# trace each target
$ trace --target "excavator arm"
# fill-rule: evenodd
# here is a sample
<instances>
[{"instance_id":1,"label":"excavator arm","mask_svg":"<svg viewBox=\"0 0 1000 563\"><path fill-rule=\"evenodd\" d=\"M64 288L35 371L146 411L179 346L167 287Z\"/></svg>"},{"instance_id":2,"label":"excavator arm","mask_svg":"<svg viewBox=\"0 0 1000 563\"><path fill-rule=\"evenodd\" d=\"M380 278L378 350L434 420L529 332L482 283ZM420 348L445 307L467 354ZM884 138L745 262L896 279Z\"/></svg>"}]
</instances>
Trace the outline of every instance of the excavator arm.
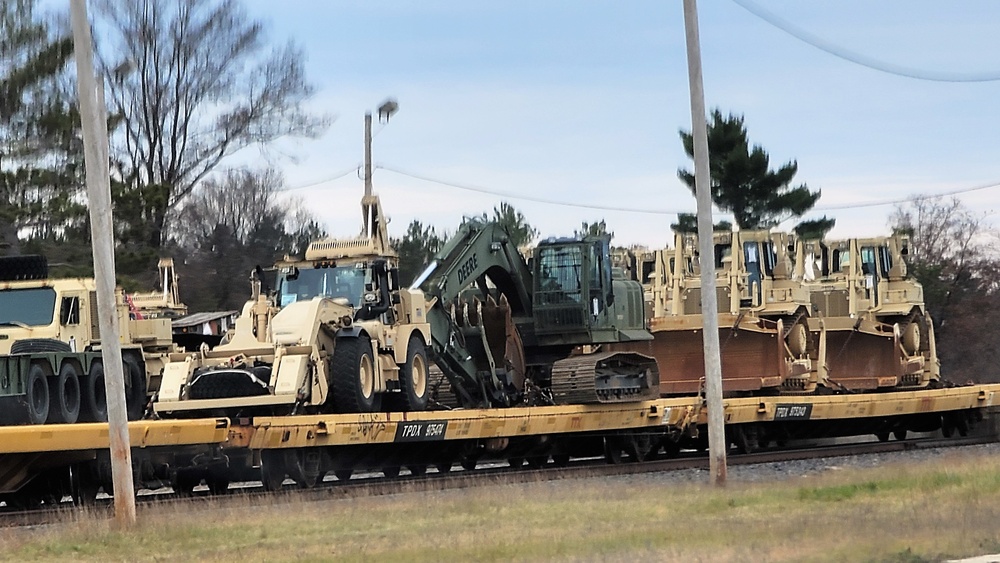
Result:
<instances>
[{"instance_id":1,"label":"excavator arm","mask_svg":"<svg viewBox=\"0 0 1000 563\"><path fill-rule=\"evenodd\" d=\"M413 285L422 289L428 297L427 319L431 326L431 354L465 405L506 406L516 399L523 387L523 347L520 341L520 332L512 329L518 318L525 329L530 325L532 306L532 273L504 228L495 222L467 221L439 252Z\"/></svg>"}]
</instances>

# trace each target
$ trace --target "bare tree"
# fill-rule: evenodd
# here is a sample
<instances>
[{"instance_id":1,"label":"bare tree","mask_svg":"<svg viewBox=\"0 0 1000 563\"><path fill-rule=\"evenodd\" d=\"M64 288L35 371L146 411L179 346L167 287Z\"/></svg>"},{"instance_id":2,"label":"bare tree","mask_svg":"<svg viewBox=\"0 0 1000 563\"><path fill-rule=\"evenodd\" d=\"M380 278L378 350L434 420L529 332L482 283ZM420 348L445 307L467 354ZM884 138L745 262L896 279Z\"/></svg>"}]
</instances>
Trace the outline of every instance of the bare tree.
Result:
<instances>
[{"instance_id":1,"label":"bare tree","mask_svg":"<svg viewBox=\"0 0 1000 563\"><path fill-rule=\"evenodd\" d=\"M896 209L889 223L895 230L910 234L911 240L907 261L909 274L922 283L926 306L935 322L939 353L945 375L956 381L981 380L1000 356L1000 334L993 330L993 318L982 313L1000 307L1000 262L993 247L994 240L982 218L975 215L957 197L947 200L941 197L918 198Z\"/></svg>"},{"instance_id":2,"label":"bare tree","mask_svg":"<svg viewBox=\"0 0 1000 563\"><path fill-rule=\"evenodd\" d=\"M314 90L306 80L300 50L291 42L276 48L267 44L262 23L250 18L236 0L102 0L99 7L109 29L102 46L102 60L115 120L119 127L113 137L115 162L124 190L140 191L145 208L140 219L150 224L143 230L149 245L157 249L165 238L168 213L187 197L199 182L231 154L255 143L264 144L287 135L314 136L326 126L326 118L308 113L302 106Z\"/></svg>"}]
</instances>

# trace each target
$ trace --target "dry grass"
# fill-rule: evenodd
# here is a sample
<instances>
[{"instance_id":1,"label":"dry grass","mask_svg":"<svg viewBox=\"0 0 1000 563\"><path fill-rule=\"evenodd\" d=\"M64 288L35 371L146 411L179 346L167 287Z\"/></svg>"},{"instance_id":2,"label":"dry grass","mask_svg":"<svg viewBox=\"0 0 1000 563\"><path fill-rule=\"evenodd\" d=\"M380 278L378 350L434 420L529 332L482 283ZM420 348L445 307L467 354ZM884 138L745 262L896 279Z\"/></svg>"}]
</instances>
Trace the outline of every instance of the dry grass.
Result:
<instances>
[{"instance_id":1,"label":"dry grass","mask_svg":"<svg viewBox=\"0 0 1000 563\"><path fill-rule=\"evenodd\" d=\"M783 483L732 484L723 491L700 485L666 485L652 477L607 480L589 479L357 499L290 504L281 498L228 508L167 508L141 514L139 527L127 533L115 532L107 520L78 516L54 528L0 536L0 553L11 560L156 561L224 561L333 560L358 561L633 560L643 556L658 560L717 561L928 561L1000 551L1000 460L983 457L949 457L913 466L885 466L879 470L843 470Z\"/></svg>"}]
</instances>

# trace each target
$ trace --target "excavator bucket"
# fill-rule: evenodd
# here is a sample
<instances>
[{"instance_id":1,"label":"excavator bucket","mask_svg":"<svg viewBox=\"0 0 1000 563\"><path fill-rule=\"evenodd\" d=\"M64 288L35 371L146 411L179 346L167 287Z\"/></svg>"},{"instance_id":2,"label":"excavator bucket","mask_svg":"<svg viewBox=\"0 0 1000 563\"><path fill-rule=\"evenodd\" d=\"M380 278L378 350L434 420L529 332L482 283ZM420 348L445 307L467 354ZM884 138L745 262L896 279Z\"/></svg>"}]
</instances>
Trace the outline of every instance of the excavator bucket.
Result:
<instances>
[{"instance_id":1,"label":"excavator bucket","mask_svg":"<svg viewBox=\"0 0 1000 563\"><path fill-rule=\"evenodd\" d=\"M473 297L471 301L461 299L451 307L453 320L462 333L465 345L474 358L478 371L504 375L503 379L518 391L523 391L525 376L525 356L522 343L511 316L511 309L505 296L501 296L499 303L490 295L484 304L478 297Z\"/></svg>"}]
</instances>

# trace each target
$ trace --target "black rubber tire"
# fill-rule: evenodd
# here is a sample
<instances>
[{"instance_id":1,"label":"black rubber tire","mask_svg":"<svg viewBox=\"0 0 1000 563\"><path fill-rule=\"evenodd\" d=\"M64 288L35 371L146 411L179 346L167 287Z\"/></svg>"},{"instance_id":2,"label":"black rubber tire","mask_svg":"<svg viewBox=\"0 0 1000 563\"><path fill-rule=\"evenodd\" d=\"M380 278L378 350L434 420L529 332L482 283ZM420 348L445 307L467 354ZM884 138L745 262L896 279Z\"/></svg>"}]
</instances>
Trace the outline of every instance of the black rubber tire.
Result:
<instances>
[{"instance_id":1,"label":"black rubber tire","mask_svg":"<svg viewBox=\"0 0 1000 563\"><path fill-rule=\"evenodd\" d=\"M81 420L89 422L106 422L108 418L103 364L99 359L92 363L88 374L81 379Z\"/></svg>"},{"instance_id":2,"label":"black rubber tire","mask_svg":"<svg viewBox=\"0 0 1000 563\"><path fill-rule=\"evenodd\" d=\"M10 256L0 257L0 281L33 280L46 279L48 275L47 257L40 255L22 255L20 256Z\"/></svg>"},{"instance_id":3,"label":"black rubber tire","mask_svg":"<svg viewBox=\"0 0 1000 563\"><path fill-rule=\"evenodd\" d=\"M412 336L408 343L406 363L400 367L399 380L401 392L391 397L398 400L400 410L406 412L427 410L429 394L429 365L424 342L417 336Z\"/></svg>"},{"instance_id":4,"label":"black rubber tire","mask_svg":"<svg viewBox=\"0 0 1000 563\"><path fill-rule=\"evenodd\" d=\"M69 344L56 339L45 338L20 339L11 345L11 354L24 354L54 352L72 352L71 348Z\"/></svg>"},{"instance_id":5,"label":"black rubber tire","mask_svg":"<svg viewBox=\"0 0 1000 563\"><path fill-rule=\"evenodd\" d=\"M30 367L26 376L25 386L27 414L29 424L44 424L48 418L50 398L48 381L45 372L39 364L32 364Z\"/></svg>"},{"instance_id":6,"label":"black rubber tire","mask_svg":"<svg viewBox=\"0 0 1000 563\"><path fill-rule=\"evenodd\" d=\"M357 337L343 337L336 340L335 349L330 364L331 395L335 412L356 413L376 412L380 410L382 395L374 391L375 365L369 337L364 334ZM371 393L366 397L361 379L362 369L371 369Z\"/></svg>"},{"instance_id":7,"label":"black rubber tire","mask_svg":"<svg viewBox=\"0 0 1000 563\"><path fill-rule=\"evenodd\" d=\"M138 420L144 417L147 400L146 393L146 380L144 371L140 366L139 362L132 356L123 356L123 370L126 381L125 395L126 397L126 408L128 420Z\"/></svg>"},{"instance_id":8,"label":"black rubber tire","mask_svg":"<svg viewBox=\"0 0 1000 563\"><path fill-rule=\"evenodd\" d=\"M60 367L59 374L51 380L49 409L48 420L52 423L75 423L79 418L81 403L81 393L78 369L72 362L67 361Z\"/></svg>"}]
</instances>

